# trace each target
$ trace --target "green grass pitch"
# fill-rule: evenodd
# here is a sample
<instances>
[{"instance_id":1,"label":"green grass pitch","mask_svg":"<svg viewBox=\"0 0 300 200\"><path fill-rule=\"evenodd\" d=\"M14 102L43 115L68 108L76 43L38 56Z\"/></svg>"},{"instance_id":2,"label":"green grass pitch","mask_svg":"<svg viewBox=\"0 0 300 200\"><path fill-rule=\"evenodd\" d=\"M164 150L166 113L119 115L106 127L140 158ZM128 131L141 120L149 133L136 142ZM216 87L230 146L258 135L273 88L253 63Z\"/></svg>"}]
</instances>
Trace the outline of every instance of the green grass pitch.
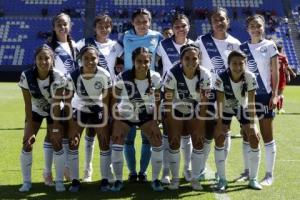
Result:
<instances>
[{"instance_id":1,"label":"green grass pitch","mask_svg":"<svg viewBox=\"0 0 300 200\"><path fill-rule=\"evenodd\" d=\"M254 191L247 188L247 182L233 182L243 169L241 146L242 142L240 138L233 139L226 170L229 183L229 188L225 194L221 194L215 193L211 187L214 182L212 179L202 183L205 191L197 192L192 191L189 185L182 178L180 190L175 191L166 190L160 193L153 192L149 183L145 184L133 184L125 181L125 188L119 193L114 193L110 192L104 193L98 190L100 176L99 169L99 151L96 145L94 156L93 165L94 170L93 177L94 182L82 185L82 189L79 193L73 194L69 192L56 193L54 187L48 187L44 186L42 176L44 162L43 161L43 140L45 133L45 129L41 129L37 137L37 141L34 145L32 175L33 187L30 193L21 193L17 191L22 182L19 157L20 156L24 122L24 106L21 92L16 83L1 83L0 86L0 192L0 199L179 199L245 199L300 199L300 192L299 188L300 184L300 125L299 121L300 117L300 87L290 86L286 88L284 105L287 113L276 116L274 123L275 125L275 138L277 142L277 156L275 170L275 181L273 185L269 187L264 187L262 191ZM259 176L260 180L264 175L264 168L265 164L264 155L264 147L261 145L262 155ZM210 176L212 176L215 169L212 149L209 159ZM80 153L80 176L82 176L83 168L83 142L81 142ZM239 131L238 126L235 120L232 127L232 132L237 135ZM139 134L136 141L137 155L139 159L140 139ZM128 172L126 166L124 166L124 179L127 180ZM151 166L148 167L148 177L151 178Z\"/></svg>"}]
</instances>

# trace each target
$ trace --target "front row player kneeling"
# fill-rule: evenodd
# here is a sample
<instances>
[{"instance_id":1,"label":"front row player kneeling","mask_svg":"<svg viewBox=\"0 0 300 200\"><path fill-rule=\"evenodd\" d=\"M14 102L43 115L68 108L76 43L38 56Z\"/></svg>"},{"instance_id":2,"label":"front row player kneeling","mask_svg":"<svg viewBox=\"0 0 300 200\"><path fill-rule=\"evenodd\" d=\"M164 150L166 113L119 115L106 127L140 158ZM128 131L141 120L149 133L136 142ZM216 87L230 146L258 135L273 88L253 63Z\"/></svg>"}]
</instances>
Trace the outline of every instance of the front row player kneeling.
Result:
<instances>
[{"instance_id":1,"label":"front row player kneeling","mask_svg":"<svg viewBox=\"0 0 300 200\"><path fill-rule=\"evenodd\" d=\"M241 124L243 130L247 135L250 144L251 150L248 157L250 166L249 169L249 187L259 190L262 189L261 185L258 183L257 178L260 156L259 140L258 131L255 125L254 119L255 115L255 92L257 85L255 76L252 72L245 70L246 64L246 54L236 51L232 51L228 57L228 64L229 68L218 76L215 83L217 98L217 107L218 113L217 124L215 132L216 143L215 150L215 161L217 169L218 178L217 185L217 189L222 190L226 190L227 184L225 173L225 159L224 148L225 134L228 130L233 116L237 118Z\"/></svg>"},{"instance_id":2,"label":"front row player kneeling","mask_svg":"<svg viewBox=\"0 0 300 200\"><path fill-rule=\"evenodd\" d=\"M123 153L124 141L129 131L132 126L139 126L149 140L152 147L151 161L152 165L152 183L151 185L154 191L162 191L163 189L162 185L159 179L159 175L162 165L162 138L155 113L158 113L157 109L159 108L160 98L159 99L161 83L160 74L150 70L151 54L147 48L139 47L133 51L132 58L133 66L131 70L128 70L122 73L117 77L115 87L114 85L114 99L112 103L116 109L114 119L112 138L113 143L112 148L112 162L114 173L116 177L116 180L111 189L113 191L120 191L123 187ZM117 100L118 97L118 103L114 104Z\"/></svg>"}]
</instances>

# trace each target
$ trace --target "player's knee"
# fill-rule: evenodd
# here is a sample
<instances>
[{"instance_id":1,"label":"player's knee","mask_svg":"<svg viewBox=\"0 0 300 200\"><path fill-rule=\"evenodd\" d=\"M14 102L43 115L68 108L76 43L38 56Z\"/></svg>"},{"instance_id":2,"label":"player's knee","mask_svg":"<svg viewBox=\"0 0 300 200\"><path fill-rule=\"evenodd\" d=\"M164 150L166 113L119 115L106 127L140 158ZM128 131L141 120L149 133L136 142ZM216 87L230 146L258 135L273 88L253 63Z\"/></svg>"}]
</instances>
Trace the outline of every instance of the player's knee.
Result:
<instances>
[{"instance_id":1,"label":"player's knee","mask_svg":"<svg viewBox=\"0 0 300 200\"><path fill-rule=\"evenodd\" d=\"M253 134L249 135L249 141L251 148L257 149L259 144L259 138L257 134Z\"/></svg>"},{"instance_id":2,"label":"player's knee","mask_svg":"<svg viewBox=\"0 0 300 200\"><path fill-rule=\"evenodd\" d=\"M223 134L219 134L219 135L215 137L215 142L216 146L221 147L223 147L225 142L225 137L226 139L225 134L221 133Z\"/></svg>"},{"instance_id":3,"label":"player's knee","mask_svg":"<svg viewBox=\"0 0 300 200\"><path fill-rule=\"evenodd\" d=\"M193 148L198 149L203 149L204 142L203 137L196 137L198 138L193 138L192 140Z\"/></svg>"},{"instance_id":4,"label":"player's knee","mask_svg":"<svg viewBox=\"0 0 300 200\"><path fill-rule=\"evenodd\" d=\"M175 150L180 148L180 138L176 137L169 137L169 144L171 149Z\"/></svg>"}]
</instances>

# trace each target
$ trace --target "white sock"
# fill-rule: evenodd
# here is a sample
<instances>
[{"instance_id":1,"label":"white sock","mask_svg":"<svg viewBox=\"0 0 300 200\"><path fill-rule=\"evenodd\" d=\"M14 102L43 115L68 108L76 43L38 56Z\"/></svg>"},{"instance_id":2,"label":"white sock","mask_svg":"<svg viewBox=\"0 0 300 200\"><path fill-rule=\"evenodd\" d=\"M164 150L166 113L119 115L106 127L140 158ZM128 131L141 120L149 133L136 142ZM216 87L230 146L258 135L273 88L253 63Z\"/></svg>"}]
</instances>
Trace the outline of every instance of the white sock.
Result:
<instances>
[{"instance_id":1,"label":"white sock","mask_svg":"<svg viewBox=\"0 0 300 200\"><path fill-rule=\"evenodd\" d=\"M256 179L258 174L258 170L260 159L260 151L259 147L258 149L252 149L251 147L251 150L249 154L249 167L250 165L249 171L249 175L250 179Z\"/></svg>"},{"instance_id":2,"label":"white sock","mask_svg":"<svg viewBox=\"0 0 300 200\"><path fill-rule=\"evenodd\" d=\"M214 150L215 158L215 162L217 170L217 172L218 176L222 179L226 179L225 172L225 160L224 147L216 147L215 145L215 152Z\"/></svg>"},{"instance_id":3,"label":"white sock","mask_svg":"<svg viewBox=\"0 0 300 200\"><path fill-rule=\"evenodd\" d=\"M226 136L224 146L225 159L226 161L231 147L231 133L230 131L226 133L225 138Z\"/></svg>"},{"instance_id":4,"label":"white sock","mask_svg":"<svg viewBox=\"0 0 300 200\"><path fill-rule=\"evenodd\" d=\"M266 162L266 172L268 172L272 174L273 174L274 167L275 163L276 151L276 147L275 140L274 140L269 143L265 143Z\"/></svg>"},{"instance_id":5,"label":"white sock","mask_svg":"<svg viewBox=\"0 0 300 200\"><path fill-rule=\"evenodd\" d=\"M112 147L112 153L111 157L112 163L113 168L116 179L117 180L122 181L123 179L123 162L124 164L123 155L123 149L124 145L113 144Z\"/></svg>"},{"instance_id":6,"label":"white sock","mask_svg":"<svg viewBox=\"0 0 300 200\"><path fill-rule=\"evenodd\" d=\"M162 166L163 164L163 169L166 169L164 170L169 171L169 146L168 137L167 135L163 135L163 161Z\"/></svg>"},{"instance_id":7,"label":"white sock","mask_svg":"<svg viewBox=\"0 0 300 200\"><path fill-rule=\"evenodd\" d=\"M152 172L152 181L157 180L159 180L159 175L162 167L163 153L162 148L163 150L163 146L159 146L161 147L152 147L151 150L151 156Z\"/></svg>"},{"instance_id":8,"label":"white sock","mask_svg":"<svg viewBox=\"0 0 300 200\"><path fill-rule=\"evenodd\" d=\"M71 177L72 181L74 179L79 180L79 155L78 150L69 150L68 155L70 165L69 165L71 173Z\"/></svg>"},{"instance_id":9,"label":"white sock","mask_svg":"<svg viewBox=\"0 0 300 200\"><path fill-rule=\"evenodd\" d=\"M63 138L62 141L62 146L65 153L64 156L65 154L65 167L70 168L70 165L68 155L69 151L68 153L69 149L69 140L65 138Z\"/></svg>"},{"instance_id":10,"label":"white sock","mask_svg":"<svg viewBox=\"0 0 300 200\"><path fill-rule=\"evenodd\" d=\"M43 150L44 148L44 153L45 165L44 172L49 173L51 173L52 169L53 155L53 147L51 143L45 142L44 141Z\"/></svg>"},{"instance_id":11,"label":"white sock","mask_svg":"<svg viewBox=\"0 0 300 200\"><path fill-rule=\"evenodd\" d=\"M209 154L211 150L211 146L212 140L205 139L204 144L204 149L203 147L204 155L203 163L205 163L201 166L203 166L203 170L202 168L201 171L202 173L205 169L205 168L208 158Z\"/></svg>"},{"instance_id":12,"label":"white sock","mask_svg":"<svg viewBox=\"0 0 300 200\"><path fill-rule=\"evenodd\" d=\"M111 162L111 151L109 150L105 151L101 151L100 149L100 171L102 179L106 179L109 180L110 176L109 178L109 173L111 170L110 166Z\"/></svg>"},{"instance_id":13,"label":"white sock","mask_svg":"<svg viewBox=\"0 0 300 200\"><path fill-rule=\"evenodd\" d=\"M169 153L170 155L169 159L170 163L169 164L170 166L170 170L172 175L172 179L177 179L179 178L179 174L180 158L180 151L179 149L175 150L169 149Z\"/></svg>"},{"instance_id":14,"label":"white sock","mask_svg":"<svg viewBox=\"0 0 300 200\"><path fill-rule=\"evenodd\" d=\"M53 151L53 157L55 168L56 176L55 180L56 182L59 181L63 181L64 177L65 158L65 153L63 149L60 149L62 150L55 152L57 151Z\"/></svg>"},{"instance_id":15,"label":"white sock","mask_svg":"<svg viewBox=\"0 0 300 200\"><path fill-rule=\"evenodd\" d=\"M191 170L191 161L192 147L191 136L189 135L187 136L181 136L181 149L183 154L184 162L184 170Z\"/></svg>"},{"instance_id":16,"label":"white sock","mask_svg":"<svg viewBox=\"0 0 300 200\"><path fill-rule=\"evenodd\" d=\"M31 176L32 160L32 152L25 152L23 149L20 156L21 166L22 174L23 178L23 182L30 182L31 184Z\"/></svg>"},{"instance_id":17,"label":"white sock","mask_svg":"<svg viewBox=\"0 0 300 200\"><path fill-rule=\"evenodd\" d=\"M191 160L192 166L192 177L193 179L197 179L199 176L201 172L201 169L204 167L200 165L204 163L200 161L203 160L204 154L204 153L203 149L198 150L194 148L192 152Z\"/></svg>"},{"instance_id":18,"label":"white sock","mask_svg":"<svg viewBox=\"0 0 300 200\"><path fill-rule=\"evenodd\" d=\"M90 137L86 135L85 136L85 157L84 170L86 170L90 172L92 169L92 164L94 148L95 139L94 137Z\"/></svg>"},{"instance_id":19,"label":"white sock","mask_svg":"<svg viewBox=\"0 0 300 200\"><path fill-rule=\"evenodd\" d=\"M243 141L243 147L242 145L243 155L244 167L244 171L249 170L249 154L251 150L250 147L249 142Z\"/></svg>"}]
</instances>

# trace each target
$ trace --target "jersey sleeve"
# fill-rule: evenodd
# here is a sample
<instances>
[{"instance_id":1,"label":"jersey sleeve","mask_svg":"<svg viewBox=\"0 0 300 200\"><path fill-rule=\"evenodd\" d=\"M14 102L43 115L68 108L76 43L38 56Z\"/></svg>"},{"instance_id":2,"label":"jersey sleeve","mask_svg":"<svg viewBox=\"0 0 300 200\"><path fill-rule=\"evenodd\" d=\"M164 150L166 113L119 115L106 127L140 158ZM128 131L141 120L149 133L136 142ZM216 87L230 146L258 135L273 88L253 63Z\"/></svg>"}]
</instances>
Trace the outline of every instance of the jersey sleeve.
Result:
<instances>
[{"instance_id":1,"label":"jersey sleeve","mask_svg":"<svg viewBox=\"0 0 300 200\"><path fill-rule=\"evenodd\" d=\"M22 88L23 89L24 89L28 90L29 88L27 80L24 72L23 71L20 77L20 80L18 84L18 86Z\"/></svg>"},{"instance_id":2,"label":"jersey sleeve","mask_svg":"<svg viewBox=\"0 0 300 200\"><path fill-rule=\"evenodd\" d=\"M224 92L224 87L223 82L219 76L217 75L216 79L215 80L214 87L217 91Z\"/></svg>"},{"instance_id":3,"label":"jersey sleeve","mask_svg":"<svg viewBox=\"0 0 300 200\"><path fill-rule=\"evenodd\" d=\"M120 73L117 77L116 75L115 82L115 87L120 90L123 90L124 84L122 77L122 73Z\"/></svg>"},{"instance_id":4,"label":"jersey sleeve","mask_svg":"<svg viewBox=\"0 0 300 200\"><path fill-rule=\"evenodd\" d=\"M66 89L70 91L75 91L75 86L73 81L69 73L66 78Z\"/></svg>"},{"instance_id":5,"label":"jersey sleeve","mask_svg":"<svg viewBox=\"0 0 300 200\"><path fill-rule=\"evenodd\" d=\"M116 50L117 54L116 52L117 56L117 57L121 57L123 55L124 51L123 46L121 46L119 42L116 42L114 46Z\"/></svg>"},{"instance_id":6,"label":"jersey sleeve","mask_svg":"<svg viewBox=\"0 0 300 200\"><path fill-rule=\"evenodd\" d=\"M84 38L80 40L76 43L76 48L78 52L82 49L81 48L85 46L85 39Z\"/></svg>"},{"instance_id":7,"label":"jersey sleeve","mask_svg":"<svg viewBox=\"0 0 300 200\"><path fill-rule=\"evenodd\" d=\"M153 87L156 89L160 89L161 87L161 78L159 74L160 73L153 72L153 74L151 76Z\"/></svg>"},{"instance_id":8,"label":"jersey sleeve","mask_svg":"<svg viewBox=\"0 0 300 200\"><path fill-rule=\"evenodd\" d=\"M258 86L257 87L257 83L256 78L254 74L250 72L248 72L247 74L246 72L246 77L245 77L247 85L247 90L249 91L256 90Z\"/></svg>"},{"instance_id":9,"label":"jersey sleeve","mask_svg":"<svg viewBox=\"0 0 300 200\"><path fill-rule=\"evenodd\" d=\"M272 41L268 47L268 50L270 51L268 51L270 55L269 54L270 58L271 58L279 54L278 50L277 49L276 44L273 42Z\"/></svg>"},{"instance_id":10,"label":"jersey sleeve","mask_svg":"<svg viewBox=\"0 0 300 200\"><path fill-rule=\"evenodd\" d=\"M111 77L109 72L102 70L104 71L103 80L103 84L104 88L103 86L104 89L108 89L112 87L112 82Z\"/></svg>"},{"instance_id":11,"label":"jersey sleeve","mask_svg":"<svg viewBox=\"0 0 300 200\"><path fill-rule=\"evenodd\" d=\"M157 50L156 54L161 57L162 57L162 46L161 42L160 42L157 48Z\"/></svg>"},{"instance_id":12,"label":"jersey sleeve","mask_svg":"<svg viewBox=\"0 0 300 200\"><path fill-rule=\"evenodd\" d=\"M168 71L168 72L165 77L163 83L164 87L168 89L174 90L176 87L177 82L175 77L174 76L171 71Z\"/></svg>"},{"instance_id":13,"label":"jersey sleeve","mask_svg":"<svg viewBox=\"0 0 300 200\"><path fill-rule=\"evenodd\" d=\"M212 82L211 73L210 75L209 71L205 70L202 70L202 78L203 80L201 84L201 89L206 90L210 90L212 87Z\"/></svg>"}]
</instances>

